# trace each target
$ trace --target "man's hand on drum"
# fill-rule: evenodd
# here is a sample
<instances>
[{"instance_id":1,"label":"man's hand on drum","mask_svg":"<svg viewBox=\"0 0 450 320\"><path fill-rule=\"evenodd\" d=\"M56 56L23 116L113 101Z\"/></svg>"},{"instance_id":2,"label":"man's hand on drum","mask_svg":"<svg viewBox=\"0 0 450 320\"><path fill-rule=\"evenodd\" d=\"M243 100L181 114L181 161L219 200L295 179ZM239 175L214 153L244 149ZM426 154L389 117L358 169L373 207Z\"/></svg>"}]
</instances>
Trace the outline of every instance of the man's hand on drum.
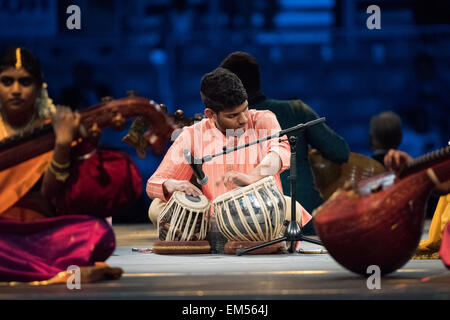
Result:
<instances>
[{"instance_id":1,"label":"man's hand on drum","mask_svg":"<svg viewBox=\"0 0 450 320\"><path fill-rule=\"evenodd\" d=\"M260 177L253 175L235 171L230 171L226 173L225 174L222 179L225 186L231 188L237 186L241 187L249 185L253 183L254 183L260 179Z\"/></svg>"},{"instance_id":2,"label":"man's hand on drum","mask_svg":"<svg viewBox=\"0 0 450 320\"><path fill-rule=\"evenodd\" d=\"M243 187L254 183L267 176L277 174L281 167L282 163L280 156L275 152L270 152L249 174L241 173L243 172L230 171L226 173L223 177L223 183L228 187L233 187L233 185Z\"/></svg>"},{"instance_id":3,"label":"man's hand on drum","mask_svg":"<svg viewBox=\"0 0 450 320\"><path fill-rule=\"evenodd\" d=\"M389 170L398 170L405 164L413 160L413 159L410 155L405 152L398 150L394 149L390 149L386 155L385 154L384 161L385 167Z\"/></svg>"},{"instance_id":4,"label":"man's hand on drum","mask_svg":"<svg viewBox=\"0 0 450 320\"><path fill-rule=\"evenodd\" d=\"M168 194L171 194L176 191L180 191L192 196L198 196L202 195L202 191L194 185L188 181L184 180L179 180L169 179L164 182L163 185L164 192Z\"/></svg>"}]
</instances>

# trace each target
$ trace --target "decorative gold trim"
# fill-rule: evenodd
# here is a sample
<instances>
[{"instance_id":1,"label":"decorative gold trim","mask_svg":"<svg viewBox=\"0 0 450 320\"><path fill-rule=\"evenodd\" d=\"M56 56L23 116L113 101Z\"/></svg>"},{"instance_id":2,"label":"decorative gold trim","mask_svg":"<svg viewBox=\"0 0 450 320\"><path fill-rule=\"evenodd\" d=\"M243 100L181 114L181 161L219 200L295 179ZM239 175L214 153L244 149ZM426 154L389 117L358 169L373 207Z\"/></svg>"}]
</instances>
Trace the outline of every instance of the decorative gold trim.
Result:
<instances>
[{"instance_id":1,"label":"decorative gold trim","mask_svg":"<svg viewBox=\"0 0 450 320\"><path fill-rule=\"evenodd\" d=\"M71 163L70 161L66 163L62 164L58 163L53 157L50 164L59 169L65 169L69 168Z\"/></svg>"},{"instance_id":2,"label":"decorative gold trim","mask_svg":"<svg viewBox=\"0 0 450 320\"><path fill-rule=\"evenodd\" d=\"M64 183L69 177L71 175L67 172L58 172L54 169L52 165L51 164L48 168L49 171L55 176L56 180L63 182Z\"/></svg>"}]
</instances>

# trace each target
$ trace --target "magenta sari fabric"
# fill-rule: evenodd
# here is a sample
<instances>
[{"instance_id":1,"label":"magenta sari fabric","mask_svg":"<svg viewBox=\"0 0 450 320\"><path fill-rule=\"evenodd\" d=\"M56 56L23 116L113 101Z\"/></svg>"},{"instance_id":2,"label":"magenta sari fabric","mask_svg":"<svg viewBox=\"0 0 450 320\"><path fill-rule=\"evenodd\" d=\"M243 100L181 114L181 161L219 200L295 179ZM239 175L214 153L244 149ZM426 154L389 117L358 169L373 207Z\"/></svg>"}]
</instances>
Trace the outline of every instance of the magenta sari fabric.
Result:
<instances>
[{"instance_id":1,"label":"magenta sari fabric","mask_svg":"<svg viewBox=\"0 0 450 320\"><path fill-rule=\"evenodd\" d=\"M62 271L66 271L69 266L74 265L81 267L94 265L95 262L104 261L112 254L115 248L115 237L112 228L104 219L83 215L70 215L40 220L33 222L18 222L0 219L0 281L18 281L23 282L48 280Z\"/></svg>"},{"instance_id":2,"label":"magenta sari fabric","mask_svg":"<svg viewBox=\"0 0 450 320\"><path fill-rule=\"evenodd\" d=\"M440 250L440 257L444 264L449 270L450 268L450 222L448 222L445 226L443 232L442 240Z\"/></svg>"}]
</instances>

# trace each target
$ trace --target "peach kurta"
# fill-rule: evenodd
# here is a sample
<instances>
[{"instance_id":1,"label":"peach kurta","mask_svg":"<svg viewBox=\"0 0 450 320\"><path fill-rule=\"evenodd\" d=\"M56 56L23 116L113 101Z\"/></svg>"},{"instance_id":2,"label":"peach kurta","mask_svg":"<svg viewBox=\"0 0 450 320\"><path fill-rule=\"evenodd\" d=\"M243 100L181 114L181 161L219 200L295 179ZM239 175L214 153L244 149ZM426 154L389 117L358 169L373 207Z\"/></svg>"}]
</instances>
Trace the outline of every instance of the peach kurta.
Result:
<instances>
[{"instance_id":1,"label":"peach kurta","mask_svg":"<svg viewBox=\"0 0 450 320\"><path fill-rule=\"evenodd\" d=\"M185 127L169 149L166 155L158 168L148 181L146 191L150 198L157 198L167 201L163 191L162 185L167 179L190 180L193 171L183 156L183 150L188 149L197 159L222 152L224 146L232 147L244 144L279 132L281 128L274 114L266 110L262 111L248 110L248 121L244 133L238 137L226 135L216 128L212 120L206 118L190 127ZM283 166L275 177L277 186L282 190L279 174L290 167L290 147L287 141L279 142L279 139L275 138L228 154L219 156L203 164L203 170L209 177L208 183L202 187L203 194L211 201L223 194L235 188L226 187L222 182L223 175L231 170L246 173L250 173L262 160L270 152L276 152L280 157Z\"/></svg>"}]
</instances>

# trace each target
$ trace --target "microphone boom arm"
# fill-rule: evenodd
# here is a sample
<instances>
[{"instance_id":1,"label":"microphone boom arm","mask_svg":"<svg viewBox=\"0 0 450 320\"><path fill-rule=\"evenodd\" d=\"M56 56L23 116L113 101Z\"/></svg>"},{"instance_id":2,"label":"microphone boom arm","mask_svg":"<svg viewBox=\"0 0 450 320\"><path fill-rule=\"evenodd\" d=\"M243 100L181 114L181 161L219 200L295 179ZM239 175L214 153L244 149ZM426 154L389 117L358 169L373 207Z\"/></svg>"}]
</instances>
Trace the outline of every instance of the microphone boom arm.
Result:
<instances>
[{"instance_id":1,"label":"microphone boom arm","mask_svg":"<svg viewBox=\"0 0 450 320\"><path fill-rule=\"evenodd\" d=\"M205 162L210 161L215 157L230 153L240 149L242 149L255 144L276 138L280 137L288 133L294 132L299 130L303 130L310 126L325 122L326 118L322 117L308 122L299 124L295 126L278 132L272 135L264 137L248 143L232 148L223 147L223 152L218 153L213 155L209 155L205 156L201 159L200 158L202 164Z\"/></svg>"}]
</instances>

